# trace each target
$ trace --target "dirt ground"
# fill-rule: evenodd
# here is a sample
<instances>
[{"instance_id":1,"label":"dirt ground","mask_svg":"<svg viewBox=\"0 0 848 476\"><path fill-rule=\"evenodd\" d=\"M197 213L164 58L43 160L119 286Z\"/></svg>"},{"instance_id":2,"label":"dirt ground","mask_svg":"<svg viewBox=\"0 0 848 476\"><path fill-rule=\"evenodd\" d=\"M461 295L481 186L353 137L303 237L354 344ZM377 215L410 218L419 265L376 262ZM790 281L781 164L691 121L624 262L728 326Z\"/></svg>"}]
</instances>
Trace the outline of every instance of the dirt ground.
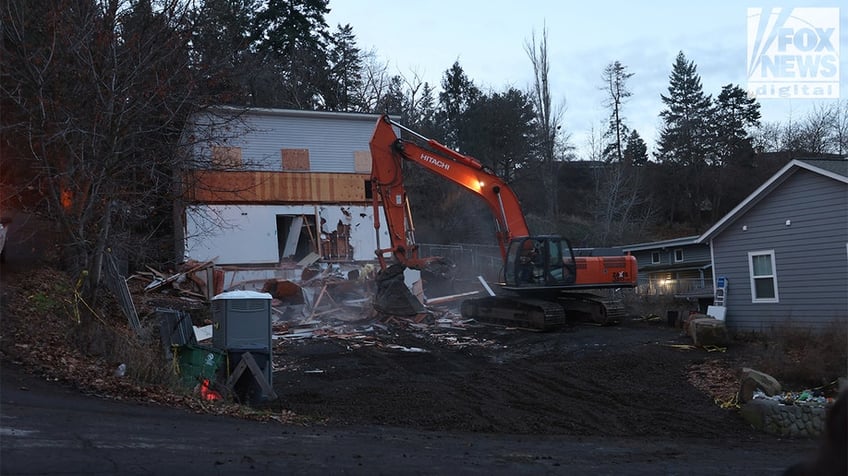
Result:
<instances>
[{"instance_id":1,"label":"dirt ground","mask_svg":"<svg viewBox=\"0 0 848 476\"><path fill-rule=\"evenodd\" d=\"M741 343L713 352L691 346L691 339L662 320L628 318L613 326L575 325L551 333L484 325L463 320L451 306L438 307L432 317L420 322L351 311L329 313L305 327L302 322L275 325L273 386L279 398L248 407L222 402L207 402L187 390L115 375L116 362L106 354L80 354L68 341L70 322L44 310L57 299L48 292L64 281L59 273L46 269L35 272L5 265L1 270L0 368L16 365L57 385L62 381L82 393L103 398L184 408L196 413L230 416L280 424L284 434L301 429L334 431L333 444L342 444L356 456L375 451L356 439L367 433L378 439L397 432L423 440L447 438L441 452L454 458L446 461L467 461L462 444L482 448L494 437L510 439L508 446L544 444L553 434L568 439L572 446L552 453L561 456L541 460L556 465L572 451L598 451L596 443L586 443L591 449L575 450L586 442L603 441L634 454L603 466L632 473L634 462L651 466L660 462L676 469L666 474L710 474L708 468L692 473L684 455L708 445L715 464L759 469L751 474L771 474L811 455L816 441L782 439L753 430L732 405L722 409L722 402L730 402L739 385L737 370L753 362L752 347ZM399 459L397 468L424 467L434 463ZM126 319L118 313L110 319L122 329ZM583 455L584 467L597 467L590 456ZM149 297L158 306L163 297L157 294ZM303 467L314 468L315 461L308 458Z\"/></svg>"},{"instance_id":2,"label":"dirt ground","mask_svg":"<svg viewBox=\"0 0 848 476\"><path fill-rule=\"evenodd\" d=\"M637 436L744 438L755 434L733 409L722 409L715 399L731 398L738 384L733 374L744 359L744 349L729 348L724 352L710 352L689 346L691 340L680 331L655 320L627 319L615 326L577 325L551 333L472 324L462 329L407 325L397 321L390 325L366 322L344 338L314 336L299 340L289 339L276 345L274 384L279 400L265 403L267 408L286 409L306 419L334 424L375 424L419 429L538 435Z\"/></svg>"},{"instance_id":3,"label":"dirt ground","mask_svg":"<svg viewBox=\"0 0 848 476\"><path fill-rule=\"evenodd\" d=\"M305 334L291 328L275 341L273 385L279 399L257 405L306 424L358 425L369 424L424 430L537 435L690 437L732 439L761 436L745 423L734 408L722 408L719 403L731 400L738 387L737 371L751 361L748 346L732 344L724 351L711 352L690 346L691 339L662 321L629 318L613 326L576 325L552 332L538 332L438 318L459 314L447 306L439 308L436 318L421 323L377 316L355 316L347 322L329 318L313 324ZM117 362L102 361L102 357L76 355L64 345L61 322L38 322L38 288L58 279L48 274L44 277L7 263L3 270L2 357L24 362L50 378L72 382L84 391L130 399L141 393L147 399L184 404L186 398L172 399L163 391L123 384L111 374Z\"/></svg>"}]
</instances>

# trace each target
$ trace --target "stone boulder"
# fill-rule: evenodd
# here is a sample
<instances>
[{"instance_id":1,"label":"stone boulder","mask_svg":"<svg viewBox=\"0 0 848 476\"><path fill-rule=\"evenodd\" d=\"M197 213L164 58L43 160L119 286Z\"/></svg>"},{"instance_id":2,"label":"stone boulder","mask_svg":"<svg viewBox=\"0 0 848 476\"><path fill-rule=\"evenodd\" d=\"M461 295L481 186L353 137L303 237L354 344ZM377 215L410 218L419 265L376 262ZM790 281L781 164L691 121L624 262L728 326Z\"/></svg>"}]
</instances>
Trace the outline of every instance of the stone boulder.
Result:
<instances>
[{"instance_id":1,"label":"stone boulder","mask_svg":"<svg viewBox=\"0 0 848 476\"><path fill-rule=\"evenodd\" d=\"M775 395L781 392L781 384L773 377L765 373L749 368L743 368L742 371L740 389L738 394L738 398L741 403L752 401L754 391L758 389L762 390L766 395L771 396Z\"/></svg>"},{"instance_id":2,"label":"stone boulder","mask_svg":"<svg viewBox=\"0 0 848 476\"><path fill-rule=\"evenodd\" d=\"M699 313L695 313L689 315L683 322L683 327L684 333L690 337L694 338L694 326L693 321L700 319L710 319L710 317L705 314Z\"/></svg>"},{"instance_id":3,"label":"stone boulder","mask_svg":"<svg viewBox=\"0 0 848 476\"><path fill-rule=\"evenodd\" d=\"M723 321L711 318L697 318L690 321L690 333L696 346L705 346L709 345L722 346L726 346L729 340L727 330Z\"/></svg>"}]
</instances>

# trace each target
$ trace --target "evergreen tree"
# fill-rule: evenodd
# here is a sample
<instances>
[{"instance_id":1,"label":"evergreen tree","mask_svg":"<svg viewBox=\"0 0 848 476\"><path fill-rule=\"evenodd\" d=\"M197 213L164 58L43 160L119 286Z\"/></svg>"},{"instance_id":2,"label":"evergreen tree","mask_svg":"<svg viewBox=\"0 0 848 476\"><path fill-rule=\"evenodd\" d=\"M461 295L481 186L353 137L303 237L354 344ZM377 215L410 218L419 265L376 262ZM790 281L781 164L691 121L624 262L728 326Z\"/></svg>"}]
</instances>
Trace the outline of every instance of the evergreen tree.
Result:
<instances>
[{"instance_id":1,"label":"evergreen tree","mask_svg":"<svg viewBox=\"0 0 848 476\"><path fill-rule=\"evenodd\" d=\"M531 99L527 94L513 87L503 93L485 94L466 111L466 126L463 144L468 153L493 170L495 174L508 182L513 181L520 170L534 156L533 141L535 126L535 113Z\"/></svg>"},{"instance_id":2,"label":"evergreen tree","mask_svg":"<svg viewBox=\"0 0 848 476\"><path fill-rule=\"evenodd\" d=\"M737 85L727 84L722 89L716 100L713 121L715 137L715 156L714 165L725 165L732 164L752 166L753 153L753 140L748 130L760 126L760 106L756 99L748 96L747 92Z\"/></svg>"},{"instance_id":3,"label":"evergreen tree","mask_svg":"<svg viewBox=\"0 0 848 476\"><path fill-rule=\"evenodd\" d=\"M457 60L444 74L441 85L443 90L439 93L439 109L437 115L438 121L443 125L443 140L446 145L455 149L460 149L464 125L464 113L481 97L481 92L467 76Z\"/></svg>"},{"instance_id":4,"label":"evergreen tree","mask_svg":"<svg viewBox=\"0 0 848 476\"><path fill-rule=\"evenodd\" d=\"M638 166L642 166L647 163L648 159L647 145L636 130L632 130L627 138L625 147L623 151L623 162L628 165Z\"/></svg>"},{"instance_id":5,"label":"evergreen tree","mask_svg":"<svg viewBox=\"0 0 848 476\"><path fill-rule=\"evenodd\" d=\"M697 68L694 62L688 61L684 54L680 51L673 66L667 95L660 95L666 107L660 114L663 124L661 128L657 156L660 161L684 165L696 165L704 162L710 150L710 122L712 101L710 96L704 94L700 77L697 73Z\"/></svg>"},{"instance_id":6,"label":"evergreen tree","mask_svg":"<svg viewBox=\"0 0 848 476\"><path fill-rule=\"evenodd\" d=\"M261 106L314 109L320 106L323 99L327 94L327 84L326 79L329 75L328 44L330 36L324 15L329 12L328 0L267 0L265 8L256 13L254 35L258 42L257 49L263 60L263 76L257 76L254 91L254 103Z\"/></svg>"},{"instance_id":7,"label":"evergreen tree","mask_svg":"<svg viewBox=\"0 0 848 476\"><path fill-rule=\"evenodd\" d=\"M330 38L329 62L330 72L325 89L327 93L325 98L324 109L340 111L362 111L365 106L365 99L357 96L362 86L362 59L360 50L356 45L356 40L351 25L337 25L337 30Z\"/></svg>"},{"instance_id":8,"label":"evergreen tree","mask_svg":"<svg viewBox=\"0 0 848 476\"><path fill-rule=\"evenodd\" d=\"M703 92L701 80L694 62L688 61L680 51L673 66L667 95L660 95L666 107L659 115L663 121L656 156L667 168L666 180L657 186L665 195L659 201L668 205L667 218L671 221L680 218L697 227L705 220L712 209L712 204L706 196L709 181L704 174L708 159L714 152L713 132L710 122L713 118L712 99Z\"/></svg>"},{"instance_id":9,"label":"evergreen tree","mask_svg":"<svg viewBox=\"0 0 848 476\"><path fill-rule=\"evenodd\" d=\"M251 48L252 43L254 15L258 7L258 0L206 0L196 12L194 20L195 28L192 40L193 63L198 70L214 72L206 75L206 89L221 95L222 100L226 103L248 105L251 100L251 77L262 67L259 59Z\"/></svg>"}]
</instances>

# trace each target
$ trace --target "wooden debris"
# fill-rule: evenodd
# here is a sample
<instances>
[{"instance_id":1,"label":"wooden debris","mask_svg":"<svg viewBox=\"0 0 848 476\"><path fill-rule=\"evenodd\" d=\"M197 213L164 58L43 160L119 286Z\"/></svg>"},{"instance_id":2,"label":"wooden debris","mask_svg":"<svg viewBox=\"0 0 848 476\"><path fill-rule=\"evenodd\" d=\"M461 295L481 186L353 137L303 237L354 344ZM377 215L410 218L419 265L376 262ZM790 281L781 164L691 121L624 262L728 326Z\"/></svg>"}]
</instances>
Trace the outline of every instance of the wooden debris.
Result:
<instances>
[{"instance_id":1,"label":"wooden debris","mask_svg":"<svg viewBox=\"0 0 848 476\"><path fill-rule=\"evenodd\" d=\"M437 305L455 301L471 296L479 294L479 291L471 291L469 292L461 293L452 295L448 295L430 299L426 299L424 303L426 305Z\"/></svg>"},{"instance_id":2,"label":"wooden debris","mask_svg":"<svg viewBox=\"0 0 848 476\"><path fill-rule=\"evenodd\" d=\"M272 400L276 400L278 396L269 383L250 352L244 352L241 356L239 363L235 368L227 380L225 385L230 392L234 393L234 386L247 368L250 371L253 377L263 391L263 395Z\"/></svg>"},{"instance_id":3,"label":"wooden debris","mask_svg":"<svg viewBox=\"0 0 848 476\"><path fill-rule=\"evenodd\" d=\"M218 258L216 257L211 260L192 267L185 271L174 274L166 278L157 278L145 288L145 292L153 291L176 281L182 277L194 272L201 270L213 265Z\"/></svg>"}]
</instances>

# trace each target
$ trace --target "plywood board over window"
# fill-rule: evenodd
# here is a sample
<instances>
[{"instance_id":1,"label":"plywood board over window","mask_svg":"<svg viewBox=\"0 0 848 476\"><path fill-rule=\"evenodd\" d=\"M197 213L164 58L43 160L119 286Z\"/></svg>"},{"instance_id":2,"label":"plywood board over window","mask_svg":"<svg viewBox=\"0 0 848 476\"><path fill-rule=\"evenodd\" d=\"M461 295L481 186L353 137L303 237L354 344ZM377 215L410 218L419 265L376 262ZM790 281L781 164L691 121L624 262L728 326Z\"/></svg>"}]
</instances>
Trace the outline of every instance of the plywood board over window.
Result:
<instances>
[{"instance_id":1,"label":"plywood board over window","mask_svg":"<svg viewBox=\"0 0 848 476\"><path fill-rule=\"evenodd\" d=\"M370 151L354 151L354 169L356 173L365 173L370 174L372 169L372 160L371 156Z\"/></svg>"},{"instance_id":2,"label":"plywood board over window","mask_svg":"<svg viewBox=\"0 0 848 476\"><path fill-rule=\"evenodd\" d=\"M282 163L282 169L285 171L310 171L309 154L309 149L281 149Z\"/></svg>"},{"instance_id":3,"label":"plywood board over window","mask_svg":"<svg viewBox=\"0 0 848 476\"><path fill-rule=\"evenodd\" d=\"M237 169L243 167L242 152L241 147L212 146L212 163L213 167L223 169Z\"/></svg>"}]
</instances>

